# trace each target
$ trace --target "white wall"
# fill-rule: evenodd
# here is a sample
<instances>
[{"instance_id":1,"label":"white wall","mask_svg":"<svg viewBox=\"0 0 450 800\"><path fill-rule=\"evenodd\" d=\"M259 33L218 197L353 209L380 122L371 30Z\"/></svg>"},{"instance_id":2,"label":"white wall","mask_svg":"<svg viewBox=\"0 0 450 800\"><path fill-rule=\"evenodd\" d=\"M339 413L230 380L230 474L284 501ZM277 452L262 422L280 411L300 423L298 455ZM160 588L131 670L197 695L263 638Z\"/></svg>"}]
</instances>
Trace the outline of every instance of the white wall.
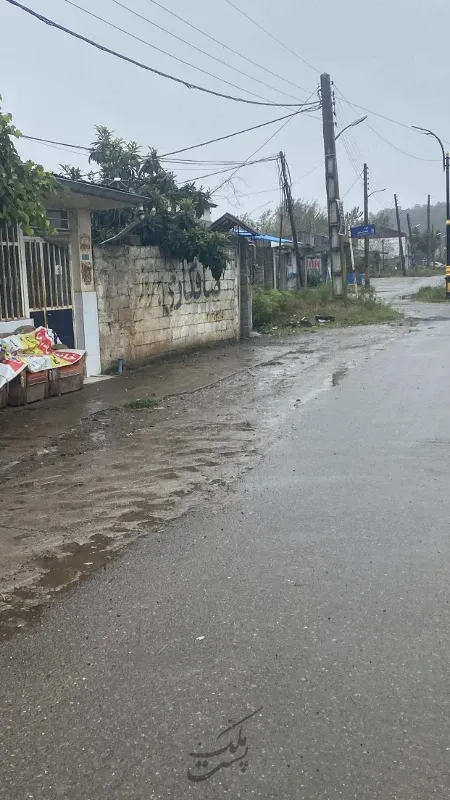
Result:
<instances>
[{"instance_id":1,"label":"white wall","mask_svg":"<svg viewBox=\"0 0 450 800\"><path fill-rule=\"evenodd\" d=\"M210 272L199 264L187 264L165 258L157 247L106 246L94 249L94 279L98 305L101 364L103 370L113 366L120 357L131 363L142 363L151 356L195 345L239 337L239 279L238 260L234 251L230 251L230 260L224 275L218 283L213 279Z\"/></svg>"}]
</instances>

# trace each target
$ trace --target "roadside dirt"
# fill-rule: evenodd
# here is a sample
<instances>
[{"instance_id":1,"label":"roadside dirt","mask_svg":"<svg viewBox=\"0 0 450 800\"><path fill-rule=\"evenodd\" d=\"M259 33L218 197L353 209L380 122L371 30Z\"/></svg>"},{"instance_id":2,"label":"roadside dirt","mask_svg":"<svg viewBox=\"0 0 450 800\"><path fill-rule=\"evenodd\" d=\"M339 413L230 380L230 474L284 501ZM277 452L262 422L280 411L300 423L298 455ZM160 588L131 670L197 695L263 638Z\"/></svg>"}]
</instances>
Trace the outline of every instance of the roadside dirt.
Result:
<instances>
[{"instance_id":1,"label":"roadside dirt","mask_svg":"<svg viewBox=\"0 0 450 800\"><path fill-rule=\"evenodd\" d=\"M112 379L80 393L44 403L18 413L7 410L0 414L1 437L0 468L2 487L0 534L0 636L6 636L26 623L32 610L53 594L106 564L110 557L142 533L159 535L167 521L180 517L215 492L225 502L236 478L255 464L294 408L301 414L302 405L317 394L339 384L349 370L407 330L400 325L363 328L337 329L275 340L269 337L230 347L226 346L154 364L123 379ZM126 401L151 394L166 395L156 409L138 411L123 407Z\"/></svg>"}]
</instances>

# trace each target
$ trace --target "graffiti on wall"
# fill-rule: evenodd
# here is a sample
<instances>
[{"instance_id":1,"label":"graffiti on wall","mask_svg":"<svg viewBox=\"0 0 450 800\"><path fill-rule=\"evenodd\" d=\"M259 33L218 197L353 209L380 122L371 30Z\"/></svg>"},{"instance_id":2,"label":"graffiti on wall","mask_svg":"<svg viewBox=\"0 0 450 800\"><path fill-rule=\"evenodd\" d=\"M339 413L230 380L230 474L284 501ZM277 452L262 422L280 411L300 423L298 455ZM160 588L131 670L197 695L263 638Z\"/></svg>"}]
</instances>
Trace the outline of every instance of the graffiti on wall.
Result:
<instances>
[{"instance_id":1,"label":"graffiti on wall","mask_svg":"<svg viewBox=\"0 0 450 800\"><path fill-rule=\"evenodd\" d=\"M159 301L163 308L164 313L168 315L175 311L180 309L183 303L199 301L202 297L205 299L218 299L221 289L220 284L220 280L212 281L206 277L206 271L204 267L194 263L187 268L183 263L182 270L182 278L177 278L176 274L172 274L168 282L157 282L161 284L162 292Z\"/></svg>"}]
</instances>

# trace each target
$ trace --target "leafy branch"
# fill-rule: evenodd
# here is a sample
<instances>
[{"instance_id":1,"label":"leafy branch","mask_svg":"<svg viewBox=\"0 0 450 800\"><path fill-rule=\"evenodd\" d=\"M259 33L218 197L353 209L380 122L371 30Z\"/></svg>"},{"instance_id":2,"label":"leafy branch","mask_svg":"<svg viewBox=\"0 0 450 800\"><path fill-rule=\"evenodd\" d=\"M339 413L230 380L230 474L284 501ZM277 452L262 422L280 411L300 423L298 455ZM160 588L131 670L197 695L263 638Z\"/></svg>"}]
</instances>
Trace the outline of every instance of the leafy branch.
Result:
<instances>
[{"instance_id":1,"label":"leafy branch","mask_svg":"<svg viewBox=\"0 0 450 800\"><path fill-rule=\"evenodd\" d=\"M136 142L116 137L107 127L99 126L96 130L97 136L91 147L89 162L97 166L97 171L88 175L89 180L139 194L144 197L144 218L138 227L142 245L158 245L167 256L190 262L197 258L210 270L216 280L222 275L227 263L226 238L220 234L209 232L199 220L205 209L210 197L208 193L191 183L179 187L172 172L165 170L161 164L155 149L151 149L144 155ZM119 233L136 217L133 208L106 212L95 212L93 216L93 241L99 243ZM62 165L63 172L67 177L80 176L71 166Z\"/></svg>"},{"instance_id":2,"label":"leafy branch","mask_svg":"<svg viewBox=\"0 0 450 800\"><path fill-rule=\"evenodd\" d=\"M54 186L54 177L41 166L31 161L22 162L14 143L14 139L18 139L22 136L20 132L13 124L11 115L0 111L0 222L13 226L20 225L25 234L30 235L37 229L41 231L51 231L51 226L44 209L43 200L50 193Z\"/></svg>"}]
</instances>

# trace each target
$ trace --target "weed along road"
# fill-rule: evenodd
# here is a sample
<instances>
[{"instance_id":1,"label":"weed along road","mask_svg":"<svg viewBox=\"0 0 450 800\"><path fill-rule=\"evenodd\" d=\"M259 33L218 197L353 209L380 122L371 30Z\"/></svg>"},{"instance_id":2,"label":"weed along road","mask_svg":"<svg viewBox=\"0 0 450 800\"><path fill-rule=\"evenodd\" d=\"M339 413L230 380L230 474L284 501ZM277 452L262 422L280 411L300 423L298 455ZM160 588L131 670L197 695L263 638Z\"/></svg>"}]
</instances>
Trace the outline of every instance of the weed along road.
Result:
<instances>
[{"instance_id":1,"label":"weed along road","mask_svg":"<svg viewBox=\"0 0 450 800\"><path fill-rule=\"evenodd\" d=\"M2 796L11 800L124 800L252 798L423 800L450 797L449 659L450 603L449 540L450 398L450 313L444 305L437 320L428 318L418 324L333 331L299 338L264 367L252 366L195 396L195 416L183 418L184 431L191 420L214 475L223 473L212 491L198 490L195 502L135 539L121 554L80 584L56 597L0 645L2 710L0 777ZM131 477L149 487L142 440L115 485L119 503ZM208 458L215 435L221 451L233 439L231 472L220 453ZM240 432L206 428L214 415L216 424L241 423ZM238 467L248 446L247 432L252 440L249 462ZM100 470L99 454L87 454ZM108 449L102 456L107 478ZM177 452L170 451L177 472Z\"/></svg>"}]
</instances>

